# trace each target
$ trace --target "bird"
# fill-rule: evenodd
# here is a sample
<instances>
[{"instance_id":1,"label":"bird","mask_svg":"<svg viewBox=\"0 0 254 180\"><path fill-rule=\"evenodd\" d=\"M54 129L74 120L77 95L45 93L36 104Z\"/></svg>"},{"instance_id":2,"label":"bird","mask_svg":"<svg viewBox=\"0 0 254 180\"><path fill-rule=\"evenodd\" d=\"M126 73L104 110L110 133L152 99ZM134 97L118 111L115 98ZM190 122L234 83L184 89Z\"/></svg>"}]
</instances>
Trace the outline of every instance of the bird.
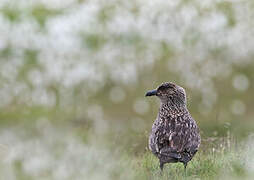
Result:
<instances>
[{"instance_id":1,"label":"bird","mask_svg":"<svg viewBox=\"0 0 254 180\"><path fill-rule=\"evenodd\" d=\"M196 122L192 117L190 113L187 108L187 100L185 90L181 87L171 82L165 82L160 85L157 89L149 91L144 96L157 96L160 100L160 104L159 111L155 120L152 126L152 129L149 138L149 149L159 160L161 172L163 171L164 164L169 163L176 163L178 162L183 163L185 172L188 162L192 160L199 148L201 143L201 138L200 134L199 129Z\"/></svg>"}]
</instances>

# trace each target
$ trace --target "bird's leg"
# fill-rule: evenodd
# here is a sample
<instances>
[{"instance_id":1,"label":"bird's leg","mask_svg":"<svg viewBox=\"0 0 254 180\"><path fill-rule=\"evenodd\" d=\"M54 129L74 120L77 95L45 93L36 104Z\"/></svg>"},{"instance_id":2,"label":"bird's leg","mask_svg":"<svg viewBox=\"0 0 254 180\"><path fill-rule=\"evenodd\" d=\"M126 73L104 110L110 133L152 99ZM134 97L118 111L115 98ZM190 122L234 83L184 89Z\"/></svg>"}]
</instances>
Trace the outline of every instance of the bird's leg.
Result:
<instances>
[{"instance_id":1,"label":"bird's leg","mask_svg":"<svg viewBox=\"0 0 254 180\"><path fill-rule=\"evenodd\" d=\"M162 173L163 171L164 163L160 161L160 167Z\"/></svg>"},{"instance_id":2,"label":"bird's leg","mask_svg":"<svg viewBox=\"0 0 254 180\"><path fill-rule=\"evenodd\" d=\"M163 169L164 163L160 161L160 176L163 176Z\"/></svg>"},{"instance_id":3,"label":"bird's leg","mask_svg":"<svg viewBox=\"0 0 254 180\"><path fill-rule=\"evenodd\" d=\"M185 176L187 175L187 169L186 171L187 166L187 162L182 163L184 164L184 168Z\"/></svg>"}]
</instances>

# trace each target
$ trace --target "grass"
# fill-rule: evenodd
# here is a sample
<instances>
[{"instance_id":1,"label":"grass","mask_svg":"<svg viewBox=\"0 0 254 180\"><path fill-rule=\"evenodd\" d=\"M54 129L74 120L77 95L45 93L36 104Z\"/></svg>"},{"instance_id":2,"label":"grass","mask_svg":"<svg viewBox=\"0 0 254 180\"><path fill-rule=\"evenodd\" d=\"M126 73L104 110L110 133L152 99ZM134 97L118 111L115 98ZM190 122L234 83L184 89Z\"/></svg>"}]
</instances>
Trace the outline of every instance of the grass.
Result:
<instances>
[{"instance_id":1,"label":"grass","mask_svg":"<svg viewBox=\"0 0 254 180\"><path fill-rule=\"evenodd\" d=\"M167 164L164 168L163 174L160 172L158 159L148 151L146 152L135 160L134 167L137 177L136 179L151 179L149 180L168 179L176 180L183 179L239 179L252 179L254 174L254 165L253 140L245 140L238 144L236 144L232 137L229 136L225 138L213 138L212 140L208 139L209 140L203 142L203 145L200 150L192 160L188 163L186 174L182 163Z\"/></svg>"},{"instance_id":2,"label":"grass","mask_svg":"<svg viewBox=\"0 0 254 180\"><path fill-rule=\"evenodd\" d=\"M147 180L172 179L172 180L191 179L252 179L254 172L254 142L251 137L247 140L236 140L230 132L226 133L226 137L204 137L199 151L188 165L186 174L182 163L166 164L163 173L161 174L158 160L149 150L145 150L147 137L146 133L141 135L128 130L127 132L121 131L115 131L116 127L112 125L110 130L104 134L96 133L95 127L88 125L84 122L68 121L72 116L58 110L53 110L43 109L39 107L34 107L30 111L26 107L26 111L8 108L9 109L0 113L1 124L0 139L0 179L9 179L14 176L18 179L83 179L132 179ZM61 122L56 120L61 118ZM43 118L34 118L36 117L45 117Z\"/></svg>"},{"instance_id":3,"label":"grass","mask_svg":"<svg viewBox=\"0 0 254 180\"><path fill-rule=\"evenodd\" d=\"M123 143L114 144L110 139L100 135L90 137L87 131L88 138L85 138L77 132L77 129L63 126L56 126L47 121L40 123L32 128L9 127L1 131L0 136L0 174L3 179L8 179L13 176L17 179L85 179L124 179L155 180L164 179L178 180L185 179L250 179L254 174L254 165L253 138L249 140L236 144L230 135L224 138L210 138L203 140L200 150L188 165L186 174L182 163L166 164L162 175L159 166L158 159L148 150L136 152L130 151L128 146ZM113 147L109 142L113 143Z\"/></svg>"},{"instance_id":4,"label":"grass","mask_svg":"<svg viewBox=\"0 0 254 180\"><path fill-rule=\"evenodd\" d=\"M245 168L243 163L237 152L230 151L232 152L223 153L221 152L211 153L199 152L194 158L188 165L186 173L185 173L183 165L181 163L171 164L166 165L162 174L160 172L158 160L149 152L146 152L138 161L135 165L138 179L149 179L153 180L162 179L170 179L174 180L185 179L214 179L233 178L237 179L244 178L248 179L248 175Z\"/></svg>"},{"instance_id":5,"label":"grass","mask_svg":"<svg viewBox=\"0 0 254 180\"><path fill-rule=\"evenodd\" d=\"M21 119L23 126L5 122L2 122L2 130L0 134L0 178L7 179L14 176L18 179L91 179L129 179L150 180L169 179L173 180L190 179L252 179L254 172L254 143L251 137L247 140L242 140L238 142L228 131L226 137L204 137L199 151L188 165L186 174L182 163L165 164L163 173L161 174L158 160L149 150L145 150L146 144L142 144L145 137L136 135L128 136L122 132L118 132L111 131L105 134L96 134L93 128L89 130L87 126L82 126L61 121L61 126L58 121L51 121L53 119L59 119L58 113L54 111L33 111L37 115L31 114L31 118L27 115L20 113L20 116L9 116L13 111L7 111L0 113L1 119L15 119L18 123L20 117L27 119L27 124ZM50 119L46 120L30 121L35 116L46 113ZM119 139L114 136L118 134ZM133 146L140 143L140 146ZM70 171L65 171L66 167ZM40 157L48 157L45 159ZM35 163L36 167L32 164Z\"/></svg>"}]
</instances>

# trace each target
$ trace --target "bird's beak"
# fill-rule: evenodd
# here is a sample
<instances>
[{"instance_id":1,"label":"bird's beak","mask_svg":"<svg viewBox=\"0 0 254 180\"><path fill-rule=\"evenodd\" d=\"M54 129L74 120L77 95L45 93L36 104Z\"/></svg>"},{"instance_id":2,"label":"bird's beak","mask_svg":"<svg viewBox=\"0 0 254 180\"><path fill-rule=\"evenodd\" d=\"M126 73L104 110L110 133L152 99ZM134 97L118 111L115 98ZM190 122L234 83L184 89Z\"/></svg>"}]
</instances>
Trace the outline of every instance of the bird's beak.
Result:
<instances>
[{"instance_id":1,"label":"bird's beak","mask_svg":"<svg viewBox=\"0 0 254 180\"><path fill-rule=\"evenodd\" d=\"M156 89L154 90L148 91L145 96L152 96L157 95L157 90Z\"/></svg>"}]
</instances>

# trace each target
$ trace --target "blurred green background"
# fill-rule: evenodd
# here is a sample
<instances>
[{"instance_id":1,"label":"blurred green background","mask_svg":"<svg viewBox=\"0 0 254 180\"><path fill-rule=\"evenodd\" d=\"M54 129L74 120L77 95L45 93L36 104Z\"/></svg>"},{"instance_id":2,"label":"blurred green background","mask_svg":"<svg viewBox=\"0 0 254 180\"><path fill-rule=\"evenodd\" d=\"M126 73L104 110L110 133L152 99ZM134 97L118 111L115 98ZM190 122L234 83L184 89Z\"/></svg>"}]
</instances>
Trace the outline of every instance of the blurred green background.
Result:
<instances>
[{"instance_id":1,"label":"blurred green background","mask_svg":"<svg viewBox=\"0 0 254 180\"><path fill-rule=\"evenodd\" d=\"M163 82L168 81L174 82L186 89L188 100L188 108L200 127L202 138L231 136L237 139L241 139L249 135L254 129L253 95L254 63L254 2L250 0L235 1L217 0L181 0L167 1L140 0L136 1L104 0L0 0L0 158L2 158L1 171L3 179L14 179L18 177L25 179L50 175L54 179L75 179L77 172L66 165L71 161L74 167L83 167L84 178L89 172L92 178L106 178L103 173L92 176L89 168L81 162L90 162L89 158L100 158L100 151L123 151L136 155L142 154L147 148L148 135L158 110L159 102L156 98L144 98L145 91L155 88ZM84 160L78 159L89 153L93 154ZM61 165L53 163L59 160Z\"/></svg>"}]
</instances>

